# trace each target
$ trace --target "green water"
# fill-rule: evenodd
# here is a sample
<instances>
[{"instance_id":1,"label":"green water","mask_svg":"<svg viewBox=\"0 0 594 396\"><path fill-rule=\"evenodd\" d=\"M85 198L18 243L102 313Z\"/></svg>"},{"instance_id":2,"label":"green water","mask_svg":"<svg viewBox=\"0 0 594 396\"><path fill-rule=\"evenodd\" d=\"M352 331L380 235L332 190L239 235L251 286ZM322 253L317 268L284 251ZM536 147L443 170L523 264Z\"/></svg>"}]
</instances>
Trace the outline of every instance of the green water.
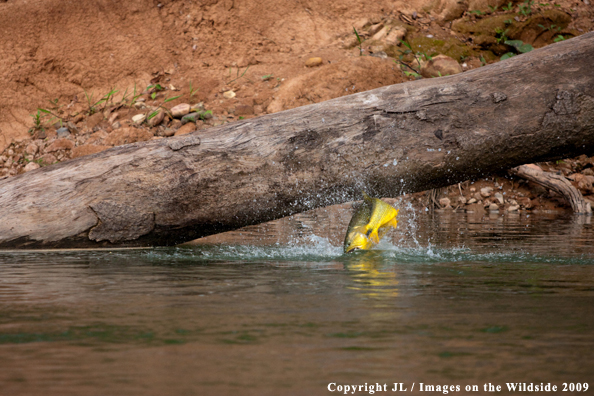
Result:
<instances>
[{"instance_id":1,"label":"green water","mask_svg":"<svg viewBox=\"0 0 594 396\"><path fill-rule=\"evenodd\" d=\"M341 242L350 212L345 205L210 238L190 246L129 251L0 252L0 395L302 395L343 394L326 390L329 383L343 384L404 383L408 394L436 394L418 391L419 384L461 385L463 395L465 386L484 383L500 384L507 394L506 382L587 383L594 387L594 233L591 218L553 215L502 214L480 217L465 214L401 211L400 227L375 250L343 256Z\"/></svg>"}]
</instances>

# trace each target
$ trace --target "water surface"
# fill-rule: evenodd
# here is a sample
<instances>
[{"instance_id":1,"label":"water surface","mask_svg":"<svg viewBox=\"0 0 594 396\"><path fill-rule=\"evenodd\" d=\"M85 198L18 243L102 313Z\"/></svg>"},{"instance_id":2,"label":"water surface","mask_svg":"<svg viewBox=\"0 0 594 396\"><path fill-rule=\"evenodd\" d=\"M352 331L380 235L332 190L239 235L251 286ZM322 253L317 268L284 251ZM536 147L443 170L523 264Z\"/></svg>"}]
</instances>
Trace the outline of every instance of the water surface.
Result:
<instances>
[{"instance_id":1,"label":"water surface","mask_svg":"<svg viewBox=\"0 0 594 396\"><path fill-rule=\"evenodd\" d=\"M502 214L482 216L453 212L430 213L402 210L398 230L382 241L377 250L343 256L341 243L351 209L346 204L206 239L185 247L116 251L0 252L0 395L328 395L327 383L348 384L382 383L471 384L518 382L589 382L594 387L594 230L590 218L550 214Z\"/></svg>"}]
</instances>

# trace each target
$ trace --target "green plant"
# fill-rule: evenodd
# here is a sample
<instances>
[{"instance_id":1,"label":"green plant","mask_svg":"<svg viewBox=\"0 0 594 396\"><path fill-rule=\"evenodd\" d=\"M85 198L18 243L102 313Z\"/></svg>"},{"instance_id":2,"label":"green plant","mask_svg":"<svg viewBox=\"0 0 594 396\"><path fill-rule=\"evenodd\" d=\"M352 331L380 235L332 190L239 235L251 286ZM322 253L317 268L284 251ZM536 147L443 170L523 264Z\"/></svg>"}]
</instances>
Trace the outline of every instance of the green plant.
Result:
<instances>
[{"instance_id":1,"label":"green plant","mask_svg":"<svg viewBox=\"0 0 594 396\"><path fill-rule=\"evenodd\" d=\"M412 71L412 73L410 72L402 71L408 76L413 76L416 78L420 78L419 71L403 61L404 55L412 54L416 61L419 68L421 64L418 54L415 54L413 50L411 45L407 42L399 38L400 42L408 49L403 51L399 50L400 54L399 59L397 62L406 67Z\"/></svg>"},{"instance_id":2,"label":"green plant","mask_svg":"<svg viewBox=\"0 0 594 396\"><path fill-rule=\"evenodd\" d=\"M511 2L509 2L507 6L502 6L502 10L505 11L511 11L513 8L513 3Z\"/></svg>"},{"instance_id":3,"label":"green plant","mask_svg":"<svg viewBox=\"0 0 594 396\"><path fill-rule=\"evenodd\" d=\"M532 45L525 43L524 43L520 40L506 40L504 43L507 45L514 47L518 52L522 53L526 53L531 51L534 49Z\"/></svg>"},{"instance_id":4,"label":"green plant","mask_svg":"<svg viewBox=\"0 0 594 396\"><path fill-rule=\"evenodd\" d=\"M212 111L211 110L207 110L207 111L200 112L199 114L199 118L202 120L206 119L206 115L212 115Z\"/></svg>"},{"instance_id":5,"label":"green plant","mask_svg":"<svg viewBox=\"0 0 594 396\"><path fill-rule=\"evenodd\" d=\"M546 27L540 24L536 25L538 26L544 30L545 31L552 31L554 30L561 31L561 27L559 27L554 24L548 27Z\"/></svg>"},{"instance_id":6,"label":"green plant","mask_svg":"<svg viewBox=\"0 0 594 396\"><path fill-rule=\"evenodd\" d=\"M421 75L416 72L411 72L404 70L403 69L403 73L407 76L417 78L421 78Z\"/></svg>"},{"instance_id":7,"label":"green plant","mask_svg":"<svg viewBox=\"0 0 594 396\"><path fill-rule=\"evenodd\" d=\"M40 130L43 131L45 130L44 125L45 125L43 119L45 116L38 108L37 113L29 115L33 118L33 123L34 123L33 127L29 129L28 133L32 134L36 131Z\"/></svg>"},{"instance_id":8,"label":"green plant","mask_svg":"<svg viewBox=\"0 0 594 396\"><path fill-rule=\"evenodd\" d=\"M141 93L137 93L137 87L135 82L133 92L129 107L133 106L136 102L138 98L143 94Z\"/></svg>"},{"instance_id":9,"label":"green plant","mask_svg":"<svg viewBox=\"0 0 594 396\"><path fill-rule=\"evenodd\" d=\"M481 66L485 66L486 65L486 61L483 55L480 56Z\"/></svg>"},{"instance_id":10,"label":"green plant","mask_svg":"<svg viewBox=\"0 0 594 396\"><path fill-rule=\"evenodd\" d=\"M178 95L170 98L165 98L161 104L157 106L156 110L155 110L147 116L146 121L147 122L151 120L153 118L159 113L160 109L162 109L167 113L170 115L170 113L169 109L164 108L163 105L167 103L176 99L180 98L182 95Z\"/></svg>"},{"instance_id":11,"label":"green plant","mask_svg":"<svg viewBox=\"0 0 594 396\"><path fill-rule=\"evenodd\" d=\"M190 79L189 84L189 91L190 99L198 92L199 88L193 89L192 82Z\"/></svg>"},{"instance_id":12,"label":"green plant","mask_svg":"<svg viewBox=\"0 0 594 396\"><path fill-rule=\"evenodd\" d=\"M505 60L510 58L514 56L515 56L515 54L511 52L509 52L501 56L500 61Z\"/></svg>"},{"instance_id":13,"label":"green plant","mask_svg":"<svg viewBox=\"0 0 594 396\"><path fill-rule=\"evenodd\" d=\"M266 81L274 77L273 76L272 74L267 74L269 75L264 75L260 78L264 81Z\"/></svg>"},{"instance_id":14,"label":"green plant","mask_svg":"<svg viewBox=\"0 0 594 396\"><path fill-rule=\"evenodd\" d=\"M243 116L239 116L239 120L241 120L245 118Z\"/></svg>"},{"instance_id":15,"label":"green plant","mask_svg":"<svg viewBox=\"0 0 594 396\"><path fill-rule=\"evenodd\" d=\"M553 41L555 42L564 41L565 39L563 35L558 35Z\"/></svg>"},{"instance_id":16,"label":"green plant","mask_svg":"<svg viewBox=\"0 0 594 396\"><path fill-rule=\"evenodd\" d=\"M539 3L540 6L545 7L549 6L551 4L547 3Z\"/></svg>"},{"instance_id":17,"label":"green plant","mask_svg":"<svg viewBox=\"0 0 594 396\"><path fill-rule=\"evenodd\" d=\"M226 84L229 84L241 78L243 78L250 66L248 65L244 71L241 75L240 77L239 72L240 68L237 68L237 76L236 78L232 80L227 82ZM231 69L228 70L231 71ZM249 79L248 80L249 82Z\"/></svg>"},{"instance_id":18,"label":"green plant","mask_svg":"<svg viewBox=\"0 0 594 396\"><path fill-rule=\"evenodd\" d=\"M100 100L96 102L93 102L93 99L94 93L88 94L86 90L84 90L84 91L88 106L87 113L89 115L91 115L97 112L97 108L96 107L104 101Z\"/></svg>"},{"instance_id":19,"label":"green plant","mask_svg":"<svg viewBox=\"0 0 594 396\"><path fill-rule=\"evenodd\" d=\"M535 1L529 0L525 0L524 3L518 6L519 8L519 14L522 14L523 16L527 16L531 14L532 13L532 9L531 8L534 2Z\"/></svg>"},{"instance_id":20,"label":"green plant","mask_svg":"<svg viewBox=\"0 0 594 396\"><path fill-rule=\"evenodd\" d=\"M489 5L490 6L488 6L491 13L495 12L498 8L498 6L493 7Z\"/></svg>"},{"instance_id":21,"label":"green plant","mask_svg":"<svg viewBox=\"0 0 594 396\"><path fill-rule=\"evenodd\" d=\"M506 30L499 29L501 28L496 28L495 31L495 35L496 41L498 44L502 42L504 42L508 40L508 38L506 35L507 31L508 32L507 28Z\"/></svg>"},{"instance_id":22,"label":"green plant","mask_svg":"<svg viewBox=\"0 0 594 396\"><path fill-rule=\"evenodd\" d=\"M513 20L511 19L506 19L508 20L504 20L504 23L507 25L511 25L513 22Z\"/></svg>"},{"instance_id":23,"label":"green plant","mask_svg":"<svg viewBox=\"0 0 594 396\"><path fill-rule=\"evenodd\" d=\"M158 93L159 92L165 90L165 88L161 86L161 85L157 83L158 84L154 84L147 86L147 89L146 89L150 94L151 99L155 100Z\"/></svg>"},{"instance_id":24,"label":"green plant","mask_svg":"<svg viewBox=\"0 0 594 396\"><path fill-rule=\"evenodd\" d=\"M469 12L471 14L475 14L480 16L481 15L486 14L483 11L479 10L473 10Z\"/></svg>"},{"instance_id":25,"label":"green plant","mask_svg":"<svg viewBox=\"0 0 594 396\"><path fill-rule=\"evenodd\" d=\"M358 40L359 48L359 55L361 56L363 55L362 42L363 42L355 27L353 27L353 30L356 36L357 42Z\"/></svg>"}]
</instances>

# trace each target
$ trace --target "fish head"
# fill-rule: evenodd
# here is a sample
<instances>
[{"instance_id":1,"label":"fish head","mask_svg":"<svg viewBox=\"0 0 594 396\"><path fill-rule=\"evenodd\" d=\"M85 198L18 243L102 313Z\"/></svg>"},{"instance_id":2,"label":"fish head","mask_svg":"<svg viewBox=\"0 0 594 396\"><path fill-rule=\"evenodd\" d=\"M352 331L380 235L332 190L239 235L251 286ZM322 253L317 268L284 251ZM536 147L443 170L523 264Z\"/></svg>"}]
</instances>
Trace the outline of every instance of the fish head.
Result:
<instances>
[{"instance_id":1,"label":"fish head","mask_svg":"<svg viewBox=\"0 0 594 396\"><path fill-rule=\"evenodd\" d=\"M351 234L350 237L345 245L345 253L350 253L356 250L367 250L371 248L374 243L363 233L356 231Z\"/></svg>"}]
</instances>

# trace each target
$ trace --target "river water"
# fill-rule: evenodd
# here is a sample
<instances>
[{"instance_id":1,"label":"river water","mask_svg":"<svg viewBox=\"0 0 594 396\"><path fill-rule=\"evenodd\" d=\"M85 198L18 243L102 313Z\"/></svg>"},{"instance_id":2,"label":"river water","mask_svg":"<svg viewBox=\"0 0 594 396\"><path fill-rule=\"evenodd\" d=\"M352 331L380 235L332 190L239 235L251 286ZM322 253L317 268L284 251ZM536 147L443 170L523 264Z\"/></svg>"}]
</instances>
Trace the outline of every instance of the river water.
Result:
<instances>
[{"instance_id":1,"label":"river water","mask_svg":"<svg viewBox=\"0 0 594 396\"><path fill-rule=\"evenodd\" d=\"M444 394L418 391L428 385L459 385L461 390L452 394L483 394L483 384L499 385L508 394L506 383L518 382L556 384L560 395L564 383L594 385L594 228L590 217L540 213L475 215L470 213L401 211L399 228L382 241L376 250L342 255L342 240L350 215L350 205L341 205L205 239L182 247L133 250L85 251L0 252L0 395L325 395L343 385L387 384L388 391L376 394ZM390 392L394 383L402 383L407 392ZM465 392L465 386L480 386L480 392Z\"/></svg>"}]
</instances>

